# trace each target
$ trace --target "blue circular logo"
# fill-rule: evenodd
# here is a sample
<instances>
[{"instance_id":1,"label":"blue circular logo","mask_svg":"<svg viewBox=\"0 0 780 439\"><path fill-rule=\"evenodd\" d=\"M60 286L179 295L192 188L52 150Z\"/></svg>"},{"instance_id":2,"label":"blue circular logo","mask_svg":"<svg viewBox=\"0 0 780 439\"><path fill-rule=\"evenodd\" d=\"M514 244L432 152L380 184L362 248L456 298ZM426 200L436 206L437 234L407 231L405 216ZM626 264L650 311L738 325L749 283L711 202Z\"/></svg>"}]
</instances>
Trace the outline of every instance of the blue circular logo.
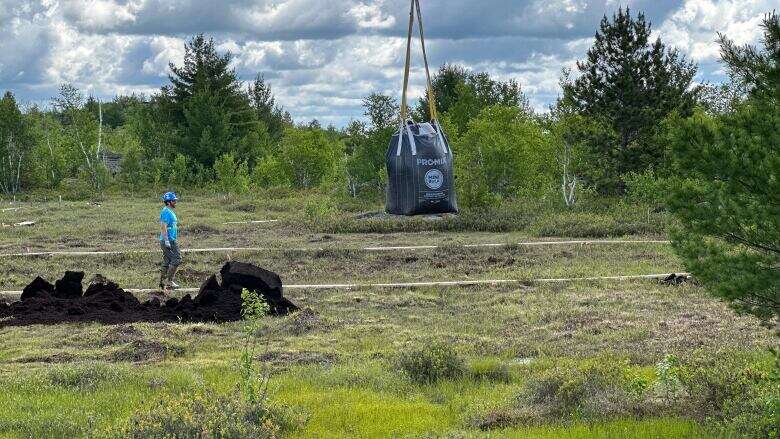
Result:
<instances>
[{"instance_id":1,"label":"blue circular logo","mask_svg":"<svg viewBox=\"0 0 780 439\"><path fill-rule=\"evenodd\" d=\"M443 186L444 182L444 177L441 171L437 169L430 169L425 175L425 183L428 188L432 190L438 190Z\"/></svg>"}]
</instances>

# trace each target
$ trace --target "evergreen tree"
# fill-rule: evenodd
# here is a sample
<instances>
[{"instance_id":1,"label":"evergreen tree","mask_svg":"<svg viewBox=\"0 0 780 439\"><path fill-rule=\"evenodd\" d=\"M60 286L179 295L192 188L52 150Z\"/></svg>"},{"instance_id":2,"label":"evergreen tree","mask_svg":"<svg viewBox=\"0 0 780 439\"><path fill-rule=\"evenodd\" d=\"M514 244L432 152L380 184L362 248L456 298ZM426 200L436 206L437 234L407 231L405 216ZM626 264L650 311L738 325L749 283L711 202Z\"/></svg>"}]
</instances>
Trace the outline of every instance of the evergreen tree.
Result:
<instances>
[{"instance_id":1,"label":"evergreen tree","mask_svg":"<svg viewBox=\"0 0 780 439\"><path fill-rule=\"evenodd\" d=\"M182 134L180 149L184 154L193 158L201 165L211 169L216 158L235 149L236 145L257 125L257 117L250 104L249 97L245 94L234 70L229 67L233 56L229 53L218 54L213 39L206 39L202 34L196 36L186 43L183 67L177 67L172 62L169 66L172 73L168 76L172 84L162 89L163 102L169 105L172 121ZM241 161L249 157L239 157Z\"/></svg>"},{"instance_id":2,"label":"evergreen tree","mask_svg":"<svg viewBox=\"0 0 780 439\"><path fill-rule=\"evenodd\" d=\"M285 124L284 119L284 115L281 108L277 106L270 85L266 83L264 77L260 74L258 74L252 84L249 85L248 92L252 105L256 112L260 121L264 122L267 130L273 140L279 140L283 133Z\"/></svg>"},{"instance_id":3,"label":"evergreen tree","mask_svg":"<svg viewBox=\"0 0 780 439\"><path fill-rule=\"evenodd\" d=\"M444 64L432 79L432 85L438 111L442 113L447 113L454 105L458 97L457 87L468 82L469 72L463 66ZM416 112L416 117L421 120L430 120L428 97L427 94L419 100Z\"/></svg>"},{"instance_id":4,"label":"evergreen tree","mask_svg":"<svg viewBox=\"0 0 780 439\"><path fill-rule=\"evenodd\" d=\"M698 69L674 49L668 48L658 39L651 43L651 25L640 12L635 18L621 8L610 20L604 15L592 47L588 50L586 60L576 63L580 74L576 80L564 82L564 97L583 115L609 126L611 130L589 146L594 166L590 176L592 181L604 189L616 189L622 193L621 176L627 172L643 170L650 166L662 164L664 155L663 144L656 137L661 121L675 109L684 115L690 115L696 101L697 88L692 88L692 80Z\"/></svg>"},{"instance_id":5,"label":"evergreen tree","mask_svg":"<svg viewBox=\"0 0 780 439\"><path fill-rule=\"evenodd\" d=\"M160 93L151 97L148 101L139 102L127 109L127 127L140 141L143 160L151 160L174 156L180 140L179 126L173 123L173 107L170 102L170 96L164 93Z\"/></svg>"},{"instance_id":6,"label":"evergreen tree","mask_svg":"<svg viewBox=\"0 0 780 439\"><path fill-rule=\"evenodd\" d=\"M721 115L709 115L700 111L688 119L677 118L672 125L672 154L675 170L686 179L672 186L668 204L682 226L673 236L674 246L685 262L687 269L714 294L732 302L737 308L767 319L780 318L780 194L780 82L780 21L775 13L764 19L764 52L749 46L739 47L721 35L722 58L735 80L746 87L749 97L732 111Z\"/></svg>"}]
</instances>

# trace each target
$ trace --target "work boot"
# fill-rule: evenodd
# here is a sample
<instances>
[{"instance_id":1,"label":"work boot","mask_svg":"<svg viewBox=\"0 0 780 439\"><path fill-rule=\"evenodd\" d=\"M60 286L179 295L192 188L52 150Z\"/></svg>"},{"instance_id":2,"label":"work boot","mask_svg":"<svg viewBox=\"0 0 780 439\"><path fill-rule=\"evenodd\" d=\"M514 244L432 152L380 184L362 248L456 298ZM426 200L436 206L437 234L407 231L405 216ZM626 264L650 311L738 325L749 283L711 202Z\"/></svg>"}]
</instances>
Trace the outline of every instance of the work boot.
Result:
<instances>
[{"instance_id":1,"label":"work boot","mask_svg":"<svg viewBox=\"0 0 780 439\"><path fill-rule=\"evenodd\" d=\"M174 280L174 278L178 269L178 267L174 266L172 266L168 268L167 275L167 280L166 285L171 289L177 289L181 288Z\"/></svg>"}]
</instances>

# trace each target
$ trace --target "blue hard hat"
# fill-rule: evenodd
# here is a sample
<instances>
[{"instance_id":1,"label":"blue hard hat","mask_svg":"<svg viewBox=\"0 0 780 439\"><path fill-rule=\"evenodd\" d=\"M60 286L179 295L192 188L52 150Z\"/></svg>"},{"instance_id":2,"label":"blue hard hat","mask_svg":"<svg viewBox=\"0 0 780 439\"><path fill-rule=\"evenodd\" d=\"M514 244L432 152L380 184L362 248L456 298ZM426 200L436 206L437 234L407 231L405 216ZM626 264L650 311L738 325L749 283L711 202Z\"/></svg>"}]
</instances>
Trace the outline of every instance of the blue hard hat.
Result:
<instances>
[{"instance_id":1,"label":"blue hard hat","mask_svg":"<svg viewBox=\"0 0 780 439\"><path fill-rule=\"evenodd\" d=\"M173 192L168 192L164 194L162 198L164 202L166 202L177 201L178 199L177 195Z\"/></svg>"}]
</instances>

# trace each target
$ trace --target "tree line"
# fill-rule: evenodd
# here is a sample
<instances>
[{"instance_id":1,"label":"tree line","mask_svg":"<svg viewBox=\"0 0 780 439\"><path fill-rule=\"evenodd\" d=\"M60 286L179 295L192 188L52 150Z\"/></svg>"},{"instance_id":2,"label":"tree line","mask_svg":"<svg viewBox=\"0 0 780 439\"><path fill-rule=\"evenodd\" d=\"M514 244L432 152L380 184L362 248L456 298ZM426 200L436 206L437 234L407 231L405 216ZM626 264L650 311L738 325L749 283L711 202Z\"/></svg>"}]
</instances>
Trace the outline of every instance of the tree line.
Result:
<instances>
[{"instance_id":1,"label":"tree line","mask_svg":"<svg viewBox=\"0 0 780 439\"><path fill-rule=\"evenodd\" d=\"M213 40L199 34L188 41L181 67L170 64L169 83L153 96L121 96L103 103L65 83L45 111L34 106L21 110L10 90L0 102L0 190L10 195L21 190L81 188L98 192L112 185L133 189L144 187L214 186L223 191L242 192L254 187L286 186L296 188L325 187L355 196L378 196L384 189L384 155L389 139L398 124L398 102L391 97L374 93L363 100L367 121L354 121L342 130L321 127L317 121L297 125L276 101L269 85L260 74L246 86L230 66L232 54L217 51ZM561 80L563 94L547 114L535 114L516 80L500 81L483 72L472 72L458 65L443 65L432 81L443 124L458 156L458 184L464 205L481 205L508 197L554 193L568 187L567 204L576 203L577 189L590 189L607 194L625 194L627 181L635 174L667 169L668 130L664 122L673 114L688 118L698 106L719 113L730 107L723 102L731 88L718 95L719 87L693 84L696 66L658 40L651 40L651 27L642 14L621 10L612 17L604 17L588 54L574 72L564 71ZM104 164L108 152L121 154L121 170L115 176ZM413 114L417 120L429 120L427 97L420 99Z\"/></svg>"}]
</instances>

